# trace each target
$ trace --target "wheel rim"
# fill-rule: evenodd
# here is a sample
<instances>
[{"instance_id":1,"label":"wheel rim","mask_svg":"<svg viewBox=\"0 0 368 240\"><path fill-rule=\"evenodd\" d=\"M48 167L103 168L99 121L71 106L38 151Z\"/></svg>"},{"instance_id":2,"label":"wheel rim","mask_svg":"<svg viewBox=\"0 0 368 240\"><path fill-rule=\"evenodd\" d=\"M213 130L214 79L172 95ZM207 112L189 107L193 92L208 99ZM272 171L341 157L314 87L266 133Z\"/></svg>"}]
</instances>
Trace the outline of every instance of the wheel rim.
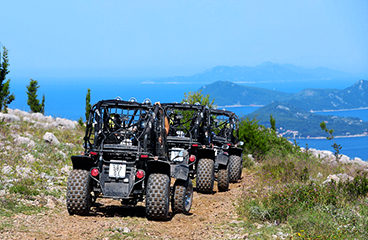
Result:
<instances>
[{"instance_id":1,"label":"wheel rim","mask_svg":"<svg viewBox=\"0 0 368 240\"><path fill-rule=\"evenodd\" d=\"M185 194L185 199L184 203L185 209L188 209L189 206L190 208L192 200L193 188L192 184L190 184L187 188Z\"/></svg>"}]
</instances>

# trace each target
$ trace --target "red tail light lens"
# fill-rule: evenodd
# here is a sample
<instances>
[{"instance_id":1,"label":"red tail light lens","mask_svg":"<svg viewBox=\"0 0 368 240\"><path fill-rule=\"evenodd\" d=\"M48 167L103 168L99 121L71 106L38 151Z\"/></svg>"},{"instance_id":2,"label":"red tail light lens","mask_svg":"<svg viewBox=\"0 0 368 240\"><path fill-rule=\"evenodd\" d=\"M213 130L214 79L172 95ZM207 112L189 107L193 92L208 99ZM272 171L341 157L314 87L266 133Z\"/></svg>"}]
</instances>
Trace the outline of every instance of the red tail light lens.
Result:
<instances>
[{"instance_id":1,"label":"red tail light lens","mask_svg":"<svg viewBox=\"0 0 368 240\"><path fill-rule=\"evenodd\" d=\"M97 152L92 152L91 150L90 154L96 156L97 154Z\"/></svg>"},{"instance_id":2,"label":"red tail light lens","mask_svg":"<svg viewBox=\"0 0 368 240\"><path fill-rule=\"evenodd\" d=\"M227 143L228 146L231 146L231 143Z\"/></svg>"},{"instance_id":3,"label":"red tail light lens","mask_svg":"<svg viewBox=\"0 0 368 240\"><path fill-rule=\"evenodd\" d=\"M197 158L193 155L192 154L189 158L190 163L191 162L194 162L196 159Z\"/></svg>"},{"instance_id":4,"label":"red tail light lens","mask_svg":"<svg viewBox=\"0 0 368 240\"><path fill-rule=\"evenodd\" d=\"M193 144L192 147L198 147L198 144Z\"/></svg>"},{"instance_id":5,"label":"red tail light lens","mask_svg":"<svg viewBox=\"0 0 368 240\"><path fill-rule=\"evenodd\" d=\"M148 158L148 155L142 155L139 157L144 158Z\"/></svg>"},{"instance_id":6,"label":"red tail light lens","mask_svg":"<svg viewBox=\"0 0 368 240\"><path fill-rule=\"evenodd\" d=\"M138 170L136 173L136 177L139 179L141 179L145 176L145 172L142 170Z\"/></svg>"},{"instance_id":7,"label":"red tail light lens","mask_svg":"<svg viewBox=\"0 0 368 240\"><path fill-rule=\"evenodd\" d=\"M91 171L91 175L94 177L97 177L99 173L99 170L97 168L93 168Z\"/></svg>"}]
</instances>

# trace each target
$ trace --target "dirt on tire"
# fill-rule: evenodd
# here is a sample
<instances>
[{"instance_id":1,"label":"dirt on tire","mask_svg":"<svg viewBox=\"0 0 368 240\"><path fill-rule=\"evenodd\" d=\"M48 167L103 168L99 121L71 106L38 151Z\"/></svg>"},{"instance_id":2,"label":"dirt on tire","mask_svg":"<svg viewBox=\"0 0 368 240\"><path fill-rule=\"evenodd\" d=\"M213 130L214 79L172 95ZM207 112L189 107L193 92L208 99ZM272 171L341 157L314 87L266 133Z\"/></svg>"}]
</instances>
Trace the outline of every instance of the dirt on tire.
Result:
<instances>
[{"instance_id":1,"label":"dirt on tire","mask_svg":"<svg viewBox=\"0 0 368 240\"><path fill-rule=\"evenodd\" d=\"M238 200L252 181L252 175L247 171L243 171L242 177L239 182L229 184L229 191L223 192L219 192L216 183L212 194L203 194L194 192L192 207L190 211L189 215L181 214L174 214L171 210L168 221L151 221L146 218L144 203L140 203L134 207L130 207L122 206L119 201L108 199L98 199L87 216L69 215L65 203L57 202L55 206L47 211L37 214L30 215L20 214L1 219L3 228L0 231L0 239L101 239L105 240L116 239L235 239L241 239L245 238L243 228L234 227L234 223L240 222L236 210Z\"/></svg>"}]
</instances>

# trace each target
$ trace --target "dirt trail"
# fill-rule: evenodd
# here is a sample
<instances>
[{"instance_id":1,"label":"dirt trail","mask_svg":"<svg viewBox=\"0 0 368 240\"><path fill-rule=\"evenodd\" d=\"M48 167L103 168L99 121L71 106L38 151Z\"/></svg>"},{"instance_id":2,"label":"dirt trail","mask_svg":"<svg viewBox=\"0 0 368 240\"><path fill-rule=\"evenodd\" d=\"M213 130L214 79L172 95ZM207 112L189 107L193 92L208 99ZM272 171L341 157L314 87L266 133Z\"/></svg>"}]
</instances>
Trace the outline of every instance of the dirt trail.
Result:
<instances>
[{"instance_id":1,"label":"dirt trail","mask_svg":"<svg viewBox=\"0 0 368 240\"><path fill-rule=\"evenodd\" d=\"M26 215L20 214L12 218L8 225L13 225L10 231L5 229L1 230L0 239L105 239L182 239L242 239L244 236L244 230L236 227L231 223L237 223L236 204L237 200L246 186L252 176L243 172L242 180L237 183L230 185L230 190L226 192L218 192L216 185L214 194L199 194L194 192L193 204L189 215L177 214L171 217L169 221L162 222L148 221L145 217L145 210L143 204L139 204L135 207L122 207L119 202L106 199L97 199L98 206L92 208L91 215L87 216L70 216L67 211L65 204L59 204L53 209L47 212L33 215Z\"/></svg>"}]
</instances>

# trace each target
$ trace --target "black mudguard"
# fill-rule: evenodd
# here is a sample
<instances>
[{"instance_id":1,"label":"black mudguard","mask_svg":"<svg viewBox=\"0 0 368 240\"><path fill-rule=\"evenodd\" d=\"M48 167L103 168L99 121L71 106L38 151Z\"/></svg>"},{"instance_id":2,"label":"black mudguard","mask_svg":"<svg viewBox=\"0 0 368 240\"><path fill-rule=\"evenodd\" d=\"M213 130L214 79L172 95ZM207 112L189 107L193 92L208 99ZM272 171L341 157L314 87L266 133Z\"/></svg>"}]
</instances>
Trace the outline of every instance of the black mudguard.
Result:
<instances>
[{"instance_id":1,"label":"black mudguard","mask_svg":"<svg viewBox=\"0 0 368 240\"><path fill-rule=\"evenodd\" d=\"M81 169L89 171L91 170L91 168L95 166L94 160L89 156L83 155L78 155L76 156L71 156L72 163L73 165L73 169Z\"/></svg>"},{"instance_id":2,"label":"black mudguard","mask_svg":"<svg viewBox=\"0 0 368 240\"><path fill-rule=\"evenodd\" d=\"M229 151L228 151L230 155L234 155L242 157L242 154L243 150L241 148L237 147L230 147Z\"/></svg>"},{"instance_id":3,"label":"black mudguard","mask_svg":"<svg viewBox=\"0 0 368 240\"><path fill-rule=\"evenodd\" d=\"M186 165L180 164L182 165L171 165L171 177L175 178L173 179L187 180L187 179L189 175L189 167Z\"/></svg>"},{"instance_id":4,"label":"black mudguard","mask_svg":"<svg viewBox=\"0 0 368 240\"><path fill-rule=\"evenodd\" d=\"M165 160L148 160L147 163L148 172L147 176L148 176L152 173L158 173L165 174L169 176L170 176L171 167L169 162Z\"/></svg>"},{"instance_id":5,"label":"black mudguard","mask_svg":"<svg viewBox=\"0 0 368 240\"><path fill-rule=\"evenodd\" d=\"M221 166L219 165L226 166L228 163L229 156L227 154L223 153L219 153L216 158L215 163L215 165Z\"/></svg>"},{"instance_id":6,"label":"black mudguard","mask_svg":"<svg viewBox=\"0 0 368 240\"><path fill-rule=\"evenodd\" d=\"M207 158L210 159L215 160L215 151L211 148L199 148L198 150L198 154L197 158L198 160L203 158Z\"/></svg>"}]
</instances>

